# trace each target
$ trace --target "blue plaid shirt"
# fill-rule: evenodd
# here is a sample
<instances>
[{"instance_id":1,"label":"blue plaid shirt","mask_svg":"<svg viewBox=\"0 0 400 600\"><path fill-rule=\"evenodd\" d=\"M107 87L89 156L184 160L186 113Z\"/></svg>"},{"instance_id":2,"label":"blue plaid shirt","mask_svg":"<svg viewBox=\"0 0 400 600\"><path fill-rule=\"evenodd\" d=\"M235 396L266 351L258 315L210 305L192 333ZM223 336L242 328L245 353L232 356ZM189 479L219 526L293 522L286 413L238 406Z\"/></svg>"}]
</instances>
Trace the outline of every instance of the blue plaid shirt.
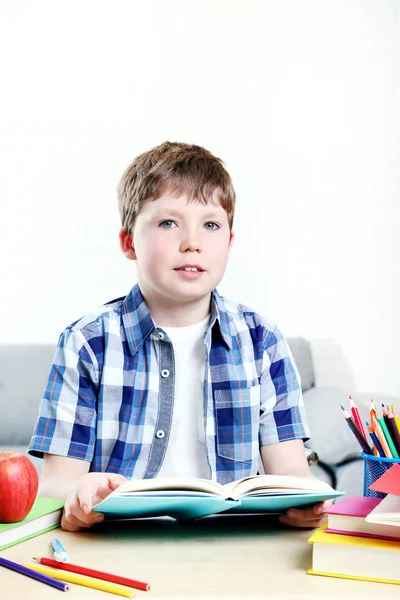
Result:
<instances>
[{"instance_id":1,"label":"blue plaid shirt","mask_svg":"<svg viewBox=\"0 0 400 600\"><path fill-rule=\"evenodd\" d=\"M156 476L161 466L167 446L173 415L174 389L174 364L172 343L163 329L155 325L137 284L126 297L112 301L68 327L61 335L29 449L30 454L41 457L47 453L91 461L90 470L119 473L127 477L147 478ZM257 473L259 466L259 450L260 446L309 436L305 415L299 375L286 341L276 326L243 305L233 303L221 297L216 290L212 293L210 323L204 337L207 353L203 384L205 441L212 479L225 483Z\"/></svg>"}]
</instances>

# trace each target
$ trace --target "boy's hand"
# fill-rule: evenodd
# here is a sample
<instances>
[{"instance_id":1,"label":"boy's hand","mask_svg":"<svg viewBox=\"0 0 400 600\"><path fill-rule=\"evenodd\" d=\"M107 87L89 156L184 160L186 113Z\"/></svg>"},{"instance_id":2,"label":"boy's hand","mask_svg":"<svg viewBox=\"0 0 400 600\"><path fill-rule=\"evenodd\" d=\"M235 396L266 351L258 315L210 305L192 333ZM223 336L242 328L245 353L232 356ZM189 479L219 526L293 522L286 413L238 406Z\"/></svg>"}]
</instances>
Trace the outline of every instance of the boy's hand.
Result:
<instances>
[{"instance_id":1,"label":"boy's hand","mask_svg":"<svg viewBox=\"0 0 400 600\"><path fill-rule=\"evenodd\" d=\"M84 475L80 478L76 489L67 499L65 504L61 522L61 526L64 530L71 531L77 531L90 527L104 520L104 514L97 512L92 512L93 505L97 504L123 483L127 480L120 474L100 473L89 473Z\"/></svg>"},{"instance_id":2,"label":"boy's hand","mask_svg":"<svg viewBox=\"0 0 400 600\"><path fill-rule=\"evenodd\" d=\"M301 507L289 509L286 514L282 514L279 516L279 520L282 524L299 528L317 528L325 521L327 517L324 513L324 510L332 504L332 499L309 507Z\"/></svg>"}]
</instances>

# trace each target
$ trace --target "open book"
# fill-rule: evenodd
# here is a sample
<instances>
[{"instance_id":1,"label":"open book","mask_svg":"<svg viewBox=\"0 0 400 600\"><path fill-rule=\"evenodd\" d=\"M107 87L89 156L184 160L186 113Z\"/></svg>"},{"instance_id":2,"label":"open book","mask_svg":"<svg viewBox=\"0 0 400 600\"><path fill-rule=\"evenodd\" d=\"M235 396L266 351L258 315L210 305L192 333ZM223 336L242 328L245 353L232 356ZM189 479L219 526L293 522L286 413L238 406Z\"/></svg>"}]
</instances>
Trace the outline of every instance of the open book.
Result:
<instances>
[{"instance_id":1,"label":"open book","mask_svg":"<svg viewBox=\"0 0 400 600\"><path fill-rule=\"evenodd\" d=\"M111 518L124 518L169 516L179 519L190 519L224 512L237 513L282 512L291 507L312 504L342 495L345 492L338 492L326 483L316 479L277 475L259 475L248 477L223 485L211 480L192 478L180 478L131 480L124 483L93 509Z\"/></svg>"}]
</instances>

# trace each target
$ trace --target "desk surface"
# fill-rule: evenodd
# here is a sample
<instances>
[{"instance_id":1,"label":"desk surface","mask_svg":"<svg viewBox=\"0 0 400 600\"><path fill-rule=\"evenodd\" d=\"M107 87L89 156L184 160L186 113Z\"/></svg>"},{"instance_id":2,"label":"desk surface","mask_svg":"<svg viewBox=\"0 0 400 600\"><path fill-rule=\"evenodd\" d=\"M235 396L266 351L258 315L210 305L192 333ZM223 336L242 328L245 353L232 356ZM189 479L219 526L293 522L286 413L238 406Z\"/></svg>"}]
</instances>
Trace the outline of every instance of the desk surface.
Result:
<instances>
[{"instance_id":1,"label":"desk surface","mask_svg":"<svg viewBox=\"0 0 400 600\"><path fill-rule=\"evenodd\" d=\"M246 600L256 598L303 600L317 598L325 599L334 598L389 598L399 600L400 586L313 576L305 574L311 563L311 547L307 542L311 531L283 529L271 516L228 517L219 516L201 520L186 525L169 519L106 523L101 525L95 530L82 533L70 533L58 529L2 551L1 556L20 563L31 562L33 556L52 556L50 542L56 535L66 547L71 562L118 574L151 583L152 587L150 592L136 591L135 597L150 600L185 598L189 600L212 599ZM36 581L0 567L0 595L3 600L16 600L22 598L33 600L64 599L63 593ZM122 597L71 584L65 600L80 600Z\"/></svg>"}]
</instances>

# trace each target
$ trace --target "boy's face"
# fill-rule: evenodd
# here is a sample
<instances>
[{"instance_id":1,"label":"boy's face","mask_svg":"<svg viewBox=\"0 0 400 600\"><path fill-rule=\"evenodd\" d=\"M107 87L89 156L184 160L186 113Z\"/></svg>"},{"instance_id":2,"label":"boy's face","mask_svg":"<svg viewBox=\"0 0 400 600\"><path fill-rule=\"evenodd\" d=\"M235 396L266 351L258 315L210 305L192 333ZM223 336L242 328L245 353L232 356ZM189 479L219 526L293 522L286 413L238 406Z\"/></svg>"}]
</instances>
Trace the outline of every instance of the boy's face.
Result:
<instances>
[{"instance_id":1,"label":"boy's face","mask_svg":"<svg viewBox=\"0 0 400 600\"><path fill-rule=\"evenodd\" d=\"M215 195L215 204L210 202L206 205L196 201L188 203L187 196L183 195L177 198L167 192L157 200L147 202L140 210L136 220L132 237L121 230L120 235L121 247L126 257L137 261L138 282L143 294L171 304L182 304L209 298L209 294L220 282L224 274L233 239L233 234L230 229L227 214Z\"/></svg>"}]
</instances>

